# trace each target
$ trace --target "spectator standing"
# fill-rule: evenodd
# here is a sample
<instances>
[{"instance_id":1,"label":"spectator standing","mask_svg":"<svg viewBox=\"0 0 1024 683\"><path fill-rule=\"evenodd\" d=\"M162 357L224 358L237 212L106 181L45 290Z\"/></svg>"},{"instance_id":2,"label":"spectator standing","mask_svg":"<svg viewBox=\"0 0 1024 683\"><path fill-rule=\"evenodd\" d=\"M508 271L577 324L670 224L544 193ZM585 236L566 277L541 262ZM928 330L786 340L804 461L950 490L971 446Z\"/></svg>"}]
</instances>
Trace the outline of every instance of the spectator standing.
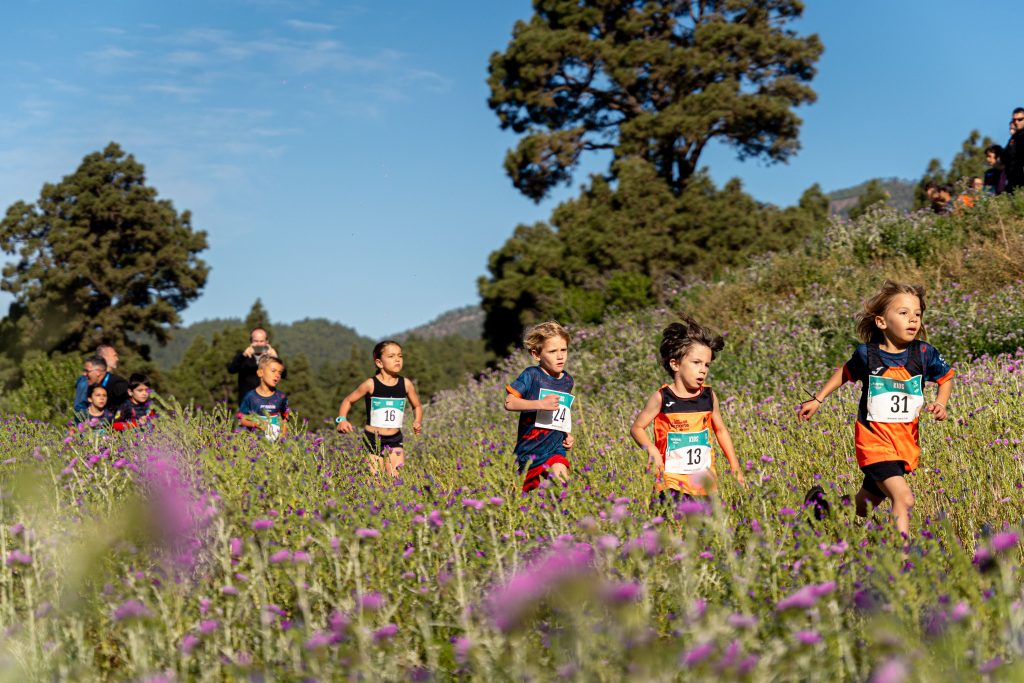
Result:
<instances>
[{"instance_id":1,"label":"spectator standing","mask_svg":"<svg viewBox=\"0 0 1024 683\"><path fill-rule=\"evenodd\" d=\"M1011 136L1004 150L1003 160L1006 177L1006 184L1005 191L1010 192L1024 186L1024 108L1019 107L1014 109L1010 127Z\"/></svg>"},{"instance_id":2,"label":"spectator standing","mask_svg":"<svg viewBox=\"0 0 1024 683\"><path fill-rule=\"evenodd\" d=\"M986 164L990 167L984 173L983 183L985 191L991 194L998 195L1004 191L1006 182L1002 160L1004 152L1003 147L996 144L988 147L985 151Z\"/></svg>"},{"instance_id":3,"label":"spectator standing","mask_svg":"<svg viewBox=\"0 0 1024 683\"><path fill-rule=\"evenodd\" d=\"M106 387L108 396L108 405L119 405L128 399L128 382L124 378L110 372L105 359L98 354L87 358L83 364L83 373L90 386L97 385Z\"/></svg>"},{"instance_id":4,"label":"spectator standing","mask_svg":"<svg viewBox=\"0 0 1024 683\"><path fill-rule=\"evenodd\" d=\"M278 357L276 350L270 345L266 330L262 328L254 328L250 334L250 345L245 349L237 353L227 367L229 373L238 375L237 385L238 393L238 403L240 404L246 395L260 386L261 382L257 374L259 360L266 355ZM287 376L283 374L282 378Z\"/></svg>"}]
</instances>

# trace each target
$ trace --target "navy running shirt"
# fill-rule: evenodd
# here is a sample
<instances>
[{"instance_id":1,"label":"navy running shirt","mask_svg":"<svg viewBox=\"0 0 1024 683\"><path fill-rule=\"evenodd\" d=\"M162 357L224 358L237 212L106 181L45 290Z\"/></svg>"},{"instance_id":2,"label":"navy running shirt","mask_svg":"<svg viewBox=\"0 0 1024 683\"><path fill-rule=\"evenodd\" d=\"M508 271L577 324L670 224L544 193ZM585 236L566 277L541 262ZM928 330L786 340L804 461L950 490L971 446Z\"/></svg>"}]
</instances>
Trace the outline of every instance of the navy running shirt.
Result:
<instances>
[{"instance_id":1,"label":"navy running shirt","mask_svg":"<svg viewBox=\"0 0 1024 683\"><path fill-rule=\"evenodd\" d=\"M557 454L565 455L564 439L566 434L560 431L535 427L536 411L520 411L517 443L514 451L518 463L522 465L529 460L543 460L552 455ZM574 386L574 379L565 371L560 379L547 374L538 366L530 366L521 373L518 378L505 388L508 393L526 400L538 400L541 388L567 393L571 393Z\"/></svg>"},{"instance_id":2,"label":"navy running shirt","mask_svg":"<svg viewBox=\"0 0 1024 683\"><path fill-rule=\"evenodd\" d=\"M239 418L255 415L263 417L279 417L287 420L289 410L287 396L277 389L268 397L262 396L254 389L245 394L240 404L238 414Z\"/></svg>"}]
</instances>

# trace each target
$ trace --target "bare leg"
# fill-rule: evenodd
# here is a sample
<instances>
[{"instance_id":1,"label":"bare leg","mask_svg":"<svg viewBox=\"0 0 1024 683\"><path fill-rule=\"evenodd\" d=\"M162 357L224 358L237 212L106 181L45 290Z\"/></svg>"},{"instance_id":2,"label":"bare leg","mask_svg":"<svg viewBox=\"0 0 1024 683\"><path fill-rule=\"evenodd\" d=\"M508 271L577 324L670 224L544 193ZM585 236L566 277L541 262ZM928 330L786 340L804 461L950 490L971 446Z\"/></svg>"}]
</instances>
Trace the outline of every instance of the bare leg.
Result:
<instances>
[{"instance_id":1,"label":"bare leg","mask_svg":"<svg viewBox=\"0 0 1024 683\"><path fill-rule=\"evenodd\" d=\"M880 487L892 502L892 514L899 532L905 536L909 536L909 527L910 515L915 502L914 497L904 477L900 476L895 476L878 483Z\"/></svg>"},{"instance_id":2,"label":"bare leg","mask_svg":"<svg viewBox=\"0 0 1024 683\"><path fill-rule=\"evenodd\" d=\"M567 483L569 480L569 472L567 466L561 463L554 463L551 468L551 473L555 480L561 483Z\"/></svg>"},{"instance_id":3,"label":"bare leg","mask_svg":"<svg viewBox=\"0 0 1024 683\"><path fill-rule=\"evenodd\" d=\"M404 448L395 448L393 449L386 449L383 455L385 466L387 473L393 477L398 476L398 470L404 466Z\"/></svg>"},{"instance_id":4,"label":"bare leg","mask_svg":"<svg viewBox=\"0 0 1024 683\"><path fill-rule=\"evenodd\" d=\"M877 496L863 488L861 488L856 495L855 500L855 510L858 517L867 517L869 512L867 503L871 503L872 510L880 504L886 498Z\"/></svg>"}]
</instances>

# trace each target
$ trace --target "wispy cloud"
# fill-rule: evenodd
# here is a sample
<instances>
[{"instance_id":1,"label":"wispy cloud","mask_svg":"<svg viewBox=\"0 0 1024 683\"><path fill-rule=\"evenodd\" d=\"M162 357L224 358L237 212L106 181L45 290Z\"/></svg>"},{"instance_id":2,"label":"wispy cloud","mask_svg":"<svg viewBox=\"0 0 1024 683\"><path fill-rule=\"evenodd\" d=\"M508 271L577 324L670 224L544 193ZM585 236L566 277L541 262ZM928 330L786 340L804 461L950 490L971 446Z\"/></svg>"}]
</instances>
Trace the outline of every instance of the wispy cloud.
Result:
<instances>
[{"instance_id":1,"label":"wispy cloud","mask_svg":"<svg viewBox=\"0 0 1024 683\"><path fill-rule=\"evenodd\" d=\"M85 56L91 59L103 61L111 61L131 59L137 57L139 53L121 48L116 46L109 46L97 51L87 52Z\"/></svg>"},{"instance_id":2,"label":"wispy cloud","mask_svg":"<svg viewBox=\"0 0 1024 683\"><path fill-rule=\"evenodd\" d=\"M321 22L314 22L296 19L291 19L284 22L291 28L300 31L323 32L328 32L333 31L336 27L335 25Z\"/></svg>"}]
</instances>

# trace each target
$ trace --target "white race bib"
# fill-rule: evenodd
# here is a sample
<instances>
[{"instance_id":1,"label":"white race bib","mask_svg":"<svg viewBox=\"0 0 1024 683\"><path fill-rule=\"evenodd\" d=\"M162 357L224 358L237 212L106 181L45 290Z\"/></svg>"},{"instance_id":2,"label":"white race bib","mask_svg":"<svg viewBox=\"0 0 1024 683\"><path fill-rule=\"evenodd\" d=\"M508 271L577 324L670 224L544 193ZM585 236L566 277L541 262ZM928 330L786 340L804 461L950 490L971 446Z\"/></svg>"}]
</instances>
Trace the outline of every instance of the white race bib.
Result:
<instances>
[{"instance_id":1,"label":"white race bib","mask_svg":"<svg viewBox=\"0 0 1024 683\"><path fill-rule=\"evenodd\" d=\"M385 398L371 397L370 426L378 428L388 428L401 429L404 421L404 411L406 399L402 398Z\"/></svg>"},{"instance_id":2,"label":"white race bib","mask_svg":"<svg viewBox=\"0 0 1024 683\"><path fill-rule=\"evenodd\" d=\"M559 407L554 410L537 410L535 427L550 429L567 433L571 433L572 422L571 407L574 400L574 395L549 389L540 388L538 399L542 399L549 395L557 395L559 400Z\"/></svg>"},{"instance_id":3,"label":"white race bib","mask_svg":"<svg viewBox=\"0 0 1024 683\"><path fill-rule=\"evenodd\" d=\"M271 442L277 441L281 434L281 421L279 416L254 415L254 417L262 422L266 422L264 429L264 437Z\"/></svg>"},{"instance_id":4,"label":"white race bib","mask_svg":"<svg viewBox=\"0 0 1024 683\"><path fill-rule=\"evenodd\" d=\"M712 460L712 453L709 433L707 429L697 432L668 432L667 437L667 444L665 456L665 472L671 474L681 474L686 475L704 471L710 468Z\"/></svg>"},{"instance_id":5,"label":"white race bib","mask_svg":"<svg viewBox=\"0 0 1024 683\"><path fill-rule=\"evenodd\" d=\"M910 423L917 419L924 405L924 398L922 390L922 380L921 375L905 380L876 376L868 376L867 420L871 422L890 423Z\"/></svg>"}]
</instances>

